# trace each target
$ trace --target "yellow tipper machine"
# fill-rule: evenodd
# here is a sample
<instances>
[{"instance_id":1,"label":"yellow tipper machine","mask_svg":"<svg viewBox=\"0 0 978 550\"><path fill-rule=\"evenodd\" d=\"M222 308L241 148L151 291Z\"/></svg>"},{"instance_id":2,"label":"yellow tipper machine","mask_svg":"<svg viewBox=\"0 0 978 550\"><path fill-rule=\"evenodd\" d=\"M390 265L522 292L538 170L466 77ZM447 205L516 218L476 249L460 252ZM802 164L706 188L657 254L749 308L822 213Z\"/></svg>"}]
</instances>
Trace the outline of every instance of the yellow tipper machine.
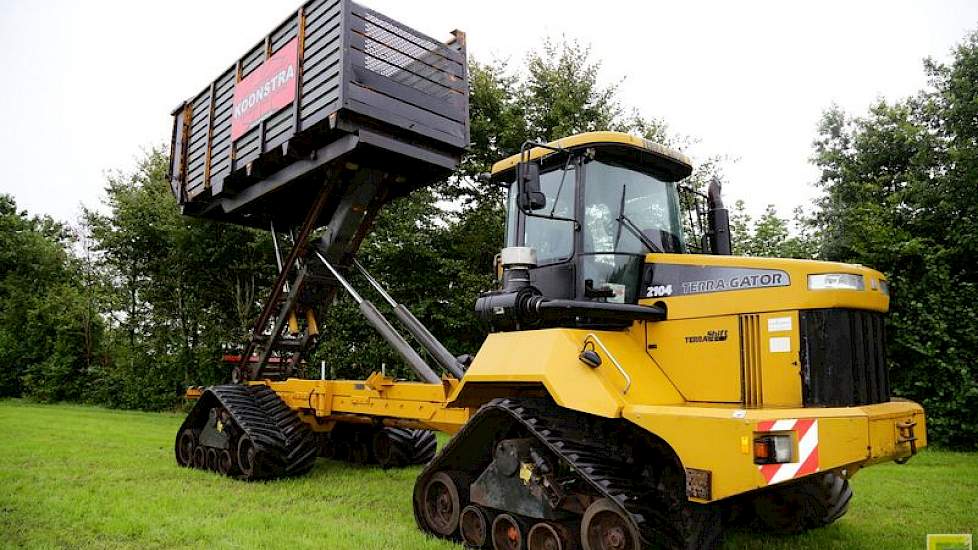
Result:
<instances>
[{"instance_id":1,"label":"yellow tipper machine","mask_svg":"<svg viewBox=\"0 0 978 550\"><path fill-rule=\"evenodd\" d=\"M475 357L454 356L354 258L379 209L392 199L447 176L456 166L469 139L464 34L444 44L351 2L310 1L200 94L175 110L172 186L186 214L271 229L281 272L235 367L232 384L190 390L197 402L176 436L176 462L248 480L304 474L319 456L391 467L425 463L414 488L414 513L421 530L477 548L565 549L710 548L719 544L724 519L734 516L780 531L795 532L828 524L845 514L853 492L846 481L865 465L906 460L926 444L923 410L916 403L890 400L883 333L890 292L884 275L863 265L731 256L727 215L716 183L703 195L683 184L692 163L676 151L627 134L592 131L545 144L528 142L518 154L493 165L490 184L508 187L506 241L499 258L499 289L476 297L475 311L491 330ZM363 381L296 378L322 329L315 320L339 291L351 295L366 318L416 372L419 382L395 380L378 371ZM293 73L295 91L256 108L249 77L272 66L280 89ZM413 345L347 279L358 270L388 304ZM238 98L263 114L230 131ZM339 63L320 69L321 51L330 47ZM433 430L454 434L436 455ZM336 81L335 98L320 90L325 74Z\"/></svg>"}]
</instances>

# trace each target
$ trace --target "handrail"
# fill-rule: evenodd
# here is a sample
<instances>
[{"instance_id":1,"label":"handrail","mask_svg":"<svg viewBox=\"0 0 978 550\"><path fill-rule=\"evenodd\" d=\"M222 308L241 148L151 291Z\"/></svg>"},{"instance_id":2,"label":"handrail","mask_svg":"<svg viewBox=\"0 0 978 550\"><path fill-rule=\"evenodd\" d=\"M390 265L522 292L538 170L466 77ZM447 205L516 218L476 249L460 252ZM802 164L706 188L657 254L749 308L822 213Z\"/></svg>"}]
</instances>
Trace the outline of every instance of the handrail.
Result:
<instances>
[{"instance_id":1,"label":"handrail","mask_svg":"<svg viewBox=\"0 0 978 550\"><path fill-rule=\"evenodd\" d=\"M584 347L586 347L589 340L592 341L599 346L617 369L625 381L625 385L623 389L623 395L628 392L632 383L632 379L614 356L603 343L597 335L593 333L590 333L586 335L584 342Z\"/></svg>"}]
</instances>

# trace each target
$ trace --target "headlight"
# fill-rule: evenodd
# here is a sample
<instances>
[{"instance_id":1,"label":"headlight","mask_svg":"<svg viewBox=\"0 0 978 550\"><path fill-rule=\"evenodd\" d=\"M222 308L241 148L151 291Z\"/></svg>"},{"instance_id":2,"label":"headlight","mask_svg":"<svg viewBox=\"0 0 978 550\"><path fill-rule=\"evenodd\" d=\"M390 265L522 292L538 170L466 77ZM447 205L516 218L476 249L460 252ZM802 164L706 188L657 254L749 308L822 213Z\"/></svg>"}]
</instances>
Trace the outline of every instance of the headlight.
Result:
<instances>
[{"instance_id":1,"label":"headlight","mask_svg":"<svg viewBox=\"0 0 978 550\"><path fill-rule=\"evenodd\" d=\"M842 273L830 273L828 274L820 274L808 275L808 286L809 290L864 290L865 286L863 275L846 274Z\"/></svg>"}]
</instances>

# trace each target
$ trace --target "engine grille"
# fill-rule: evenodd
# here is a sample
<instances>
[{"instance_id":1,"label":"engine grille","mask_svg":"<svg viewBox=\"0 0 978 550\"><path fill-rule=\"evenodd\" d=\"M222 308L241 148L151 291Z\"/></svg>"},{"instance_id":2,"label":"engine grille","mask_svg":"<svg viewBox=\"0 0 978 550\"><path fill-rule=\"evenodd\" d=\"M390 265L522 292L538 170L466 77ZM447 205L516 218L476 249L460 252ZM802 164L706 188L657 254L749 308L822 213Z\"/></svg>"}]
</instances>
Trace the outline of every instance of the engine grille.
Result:
<instances>
[{"instance_id":1,"label":"engine grille","mask_svg":"<svg viewBox=\"0 0 978 550\"><path fill-rule=\"evenodd\" d=\"M761 359L761 341L760 316L756 314L746 314L740 316L739 323L741 338L742 398L746 407L757 407L763 404L762 372Z\"/></svg>"},{"instance_id":2,"label":"engine grille","mask_svg":"<svg viewBox=\"0 0 978 550\"><path fill-rule=\"evenodd\" d=\"M800 325L803 398L805 406L855 406L890 401L889 384L886 363L885 332L882 314L874 312L842 309L821 309L800 311Z\"/></svg>"}]
</instances>

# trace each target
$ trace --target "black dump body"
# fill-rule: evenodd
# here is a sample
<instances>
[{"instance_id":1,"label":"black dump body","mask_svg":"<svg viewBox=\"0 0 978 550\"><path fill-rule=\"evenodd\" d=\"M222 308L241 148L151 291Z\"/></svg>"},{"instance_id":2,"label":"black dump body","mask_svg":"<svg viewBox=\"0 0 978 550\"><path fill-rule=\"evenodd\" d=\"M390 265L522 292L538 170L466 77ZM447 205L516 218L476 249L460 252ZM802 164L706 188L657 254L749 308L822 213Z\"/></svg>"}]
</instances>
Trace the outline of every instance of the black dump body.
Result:
<instances>
[{"instance_id":1,"label":"black dump body","mask_svg":"<svg viewBox=\"0 0 978 550\"><path fill-rule=\"evenodd\" d=\"M170 169L172 189L186 215L263 228L272 222L283 228L296 224L323 184L362 170L382 173L381 200L388 200L447 177L455 168L469 140L467 68L464 35L456 30L448 43L442 43L348 0L313 0L306 3L202 91L174 111Z\"/></svg>"}]
</instances>

